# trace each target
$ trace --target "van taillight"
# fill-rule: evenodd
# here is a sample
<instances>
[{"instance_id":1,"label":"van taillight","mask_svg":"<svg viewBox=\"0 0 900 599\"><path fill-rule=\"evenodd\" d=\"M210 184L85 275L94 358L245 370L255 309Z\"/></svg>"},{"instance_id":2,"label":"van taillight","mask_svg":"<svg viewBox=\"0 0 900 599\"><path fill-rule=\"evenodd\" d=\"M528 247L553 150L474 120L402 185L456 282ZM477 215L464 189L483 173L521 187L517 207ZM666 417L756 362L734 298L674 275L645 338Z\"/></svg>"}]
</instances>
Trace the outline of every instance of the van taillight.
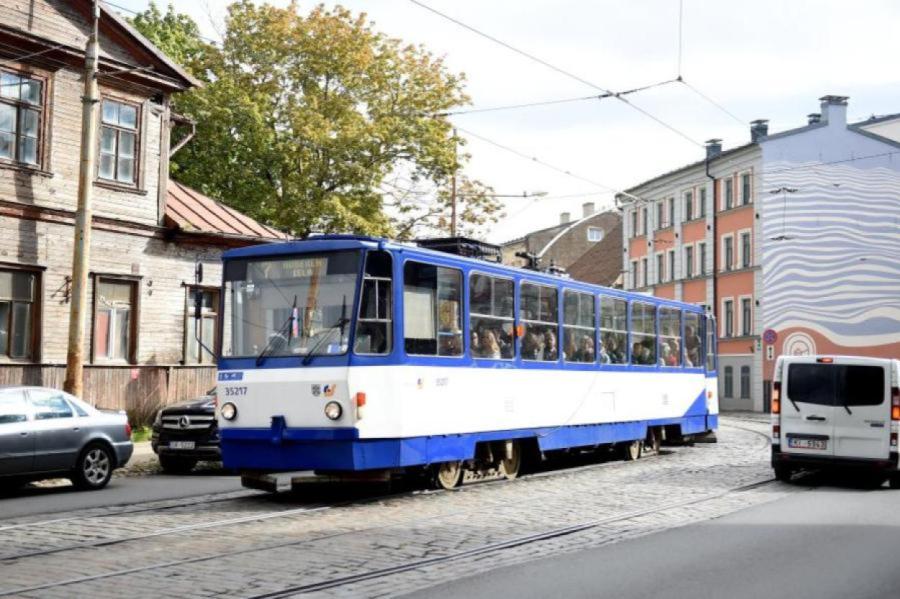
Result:
<instances>
[{"instance_id":1,"label":"van taillight","mask_svg":"<svg viewBox=\"0 0 900 599\"><path fill-rule=\"evenodd\" d=\"M900 421L900 388L893 386L891 395L892 399L892 404L891 417L892 421Z\"/></svg>"},{"instance_id":2,"label":"van taillight","mask_svg":"<svg viewBox=\"0 0 900 599\"><path fill-rule=\"evenodd\" d=\"M781 382L774 382L773 385L771 401L771 414L780 414L781 394Z\"/></svg>"}]
</instances>

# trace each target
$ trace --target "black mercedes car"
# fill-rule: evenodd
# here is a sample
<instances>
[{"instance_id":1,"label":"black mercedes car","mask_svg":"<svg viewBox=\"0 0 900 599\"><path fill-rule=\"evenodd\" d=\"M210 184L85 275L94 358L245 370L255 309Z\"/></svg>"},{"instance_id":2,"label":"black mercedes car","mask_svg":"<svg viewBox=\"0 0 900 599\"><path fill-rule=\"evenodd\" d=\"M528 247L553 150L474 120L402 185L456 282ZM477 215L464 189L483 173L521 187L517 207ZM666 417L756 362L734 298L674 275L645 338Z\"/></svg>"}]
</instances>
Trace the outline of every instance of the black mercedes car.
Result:
<instances>
[{"instance_id":1,"label":"black mercedes car","mask_svg":"<svg viewBox=\"0 0 900 599\"><path fill-rule=\"evenodd\" d=\"M186 473L192 470L198 461L217 461L221 459L218 428L215 413L215 389L211 389L205 396L171 405L159 410L153 425L151 442L152 448L159 458L162 469L168 473Z\"/></svg>"}]
</instances>

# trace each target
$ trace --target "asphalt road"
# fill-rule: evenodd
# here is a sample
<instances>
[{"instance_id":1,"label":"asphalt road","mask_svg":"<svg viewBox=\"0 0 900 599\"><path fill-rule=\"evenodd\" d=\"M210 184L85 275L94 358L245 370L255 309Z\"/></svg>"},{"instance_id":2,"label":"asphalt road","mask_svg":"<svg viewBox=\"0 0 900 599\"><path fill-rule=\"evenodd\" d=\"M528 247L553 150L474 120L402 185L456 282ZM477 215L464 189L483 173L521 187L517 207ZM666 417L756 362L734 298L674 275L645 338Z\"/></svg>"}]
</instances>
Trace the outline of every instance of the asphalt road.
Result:
<instances>
[{"instance_id":1,"label":"asphalt road","mask_svg":"<svg viewBox=\"0 0 900 599\"><path fill-rule=\"evenodd\" d=\"M427 589L409 596L427 598L570 597L630 599L663 597L753 599L764 597L789 597L793 599L883 598L900 596L900 491L857 489L833 486L805 490L781 499L718 519L585 551L517 565Z\"/></svg>"},{"instance_id":2,"label":"asphalt road","mask_svg":"<svg viewBox=\"0 0 900 599\"><path fill-rule=\"evenodd\" d=\"M204 472L180 476L156 474L137 477L114 477L106 488L98 491L78 491L69 485L48 487L27 486L13 491L0 490L0 520L19 517L125 504L139 502L181 498L212 493L237 491L242 489L239 476L226 476Z\"/></svg>"}]
</instances>

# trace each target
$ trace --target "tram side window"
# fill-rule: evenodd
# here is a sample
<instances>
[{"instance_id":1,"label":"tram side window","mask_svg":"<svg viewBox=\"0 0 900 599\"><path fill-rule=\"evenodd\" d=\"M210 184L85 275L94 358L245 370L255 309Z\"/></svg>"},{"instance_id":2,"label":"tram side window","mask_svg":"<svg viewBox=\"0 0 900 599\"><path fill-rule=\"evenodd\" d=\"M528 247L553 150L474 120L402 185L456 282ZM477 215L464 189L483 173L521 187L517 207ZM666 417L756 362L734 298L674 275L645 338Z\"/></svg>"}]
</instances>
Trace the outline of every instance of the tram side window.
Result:
<instances>
[{"instance_id":1,"label":"tram side window","mask_svg":"<svg viewBox=\"0 0 900 599\"><path fill-rule=\"evenodd\" d=\"M558 324L558 309L557 288L524 283L520 286L520 319L524 327L524 334L521 351L522 359L533 361L558 361L558 342L557 338Z\"/></svg>"},{"instance_id":2,"label":"tram side window","mask_svg":"<svg viewBox=\"0 0 900 599\"><path fill-rule=\"evenodd\" d=\"M632 342L631 363L637 365L656 365L657 361L656 342L656 307L651 304L640 302L632 302L632 315L631 319L632 333Z\"/></svg>"},{"instance_id":3,"label":"tram side window","mask_svg":"<svg viewBox=\"0 0 900 599\"><path fill-rule=\"evenodd\" d=\"M471 355L476 358L499 359L511 359L514 354L514 284L512 280L474 274L470 277L470 347Z\"/></svg>"},{"instance_id":4,"label":"tram side window","mask_svg":"<svg viewBox=\"0 0 900 599\"><path fill-rule=\"evenodd\" d=\"M563 353L564 359L568 362L590 363L595 362L595 310L594 297L590 294L574 292L566 290L564 294L564 334Z\"/></svg>"},{"instance_id":5,"label":"tram side window","mask_svg":"<svg viewBox=\"0 0 900 599\"><path fill-rule=\"evenodd\" d=\"M701 315L693 312L684 312L684 321L685 325L684 330L685 366L690 367L702 367L701 356L702 347L701 338L701 322L700 324Z\"/></svg>"},{"instance_id":6,"label":"tram side window","mask_svg":"<svg viewBox=\"0 0 900 599\"><path fill-rule=\"evenodd\" d=\"M621 364L627 363L627 300L601 296L600 301L600 329L601 333L600 350L600 363Z\"/></svg>"},{"instance_id":7,"label":"tram side window","mask_svg":"<svg viewBox=\"0 0 900 599\"><path fill-rule=\"evenodd\" d=\"M403 308L404 338L405 349L408 354L423 355L458 356L462 354L461 304L461 272L453 269L415 262L407 262L404 267L404 304Z\"/></svg>"},{"instance_id":8,"label":"tram side window","mask_svg":"<svg viewBox=\"0 0 900 599\"><path fill-rule=\"evenodd\" d=\"M661 307L659 311L660 325L660 364L665 366L676 367L681 365L681 350L682 346L681 321L681 311L675 308Z\"/></svg>"},{"instance_id":9,"label":"tram side window","mask_svg":"<svg viewBox=\"0 0 900 599\"><path fill-rule=\"evenodd\" d=\"M392 287L391 254L383 251L370 251L367 255L354 348L356 354L368 354L381 355L390 353L392 346Z\"/></svg>"}]
</instances>

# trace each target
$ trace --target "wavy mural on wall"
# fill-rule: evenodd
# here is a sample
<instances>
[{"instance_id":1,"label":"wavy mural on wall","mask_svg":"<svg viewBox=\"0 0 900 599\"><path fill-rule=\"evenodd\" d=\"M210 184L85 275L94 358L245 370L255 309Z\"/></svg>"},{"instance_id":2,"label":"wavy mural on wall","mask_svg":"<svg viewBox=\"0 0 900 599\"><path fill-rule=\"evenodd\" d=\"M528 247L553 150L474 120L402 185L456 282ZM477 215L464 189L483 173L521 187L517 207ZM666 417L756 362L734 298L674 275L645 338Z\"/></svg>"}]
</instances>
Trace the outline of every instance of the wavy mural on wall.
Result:
<instances>
[{"instance_id":1,"label":"wavy mural on wall","mask_svg":"<svg viewBox=\"0 0 900 599\"><path fill-rule=\"evenodd\" d=\"M900 342L900 172L883 167L861 169L851 163L817 167L813 164L778 162L767 164L764 190L759 199L763 202L762 252L764 301L761 307L766 327L775 329L806 328L818 332L836 344L848 347L876 346ZM774 193L768 191L783 187L797 191Z\"/></svg>"}]
</instances>

